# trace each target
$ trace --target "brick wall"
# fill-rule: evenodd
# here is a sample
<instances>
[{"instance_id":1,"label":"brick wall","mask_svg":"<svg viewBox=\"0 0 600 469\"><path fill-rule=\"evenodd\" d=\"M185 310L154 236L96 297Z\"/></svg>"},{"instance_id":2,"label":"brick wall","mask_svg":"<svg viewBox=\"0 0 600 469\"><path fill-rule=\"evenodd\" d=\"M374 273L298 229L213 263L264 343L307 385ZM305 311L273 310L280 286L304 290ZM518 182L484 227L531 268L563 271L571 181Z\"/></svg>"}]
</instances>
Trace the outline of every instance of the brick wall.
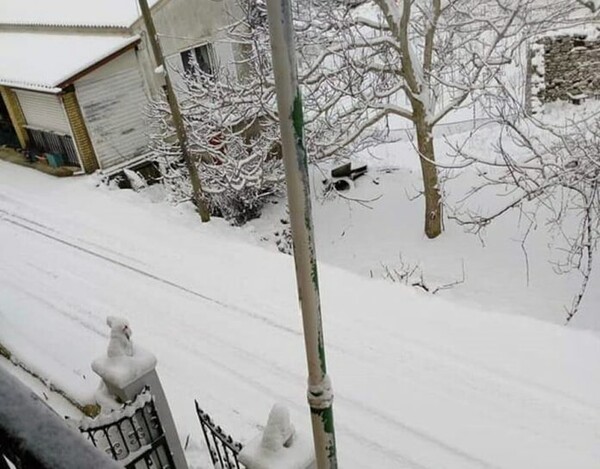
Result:
<instances>
[{"instance_id":1,"label":"brick wall","mask_svg":"<svg viewBox=\"0 0 600 469\"><path fill-rule=\"evenodd\" d=\"M98 161L82 115L76 95L73 89L62 94L62 98L66 113L70 123L74 140L78 150L83 166L84 171L89 174L99 169Z\"/></svg>"}]
</instances>

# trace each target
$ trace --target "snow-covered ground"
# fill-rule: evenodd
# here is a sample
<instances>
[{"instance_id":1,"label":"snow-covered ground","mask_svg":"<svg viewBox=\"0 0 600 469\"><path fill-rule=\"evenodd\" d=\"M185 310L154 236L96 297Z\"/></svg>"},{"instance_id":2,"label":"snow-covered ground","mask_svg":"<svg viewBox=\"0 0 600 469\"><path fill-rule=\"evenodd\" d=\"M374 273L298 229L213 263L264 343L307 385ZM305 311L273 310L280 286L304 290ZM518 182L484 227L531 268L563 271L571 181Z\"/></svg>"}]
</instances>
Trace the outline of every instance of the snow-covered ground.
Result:
<instances>
[{"instance_id":1,"label":"snow-covered ground","mask_svg":"<svg viewBox=\"0 0 600 469\"><path fill-rule=\"evenodd\" d=\"M76 421L83 417L83 414L60 394L48 388L47 383L43 383L37 378L33 376L16 364L5 358L0 355L0 369L1 369L14 376L26 385L48 404L53 410L63 417L67 417Z\"/></svg>"},{"instance_id":2,"label":"snow-covered ground","mask_svg":"<svg viewBox=\"0 0 600 469\"><path fill-rule=\"evenodd\" d=\"M334 405L341 468L563 468L594 469L600 460L600 340L596 332L565 327L531 318L494 312L509 309L510 291L523 281L522 259L509 261L503 248L493 256L450 226L448 236L436 242L424 241L420 233L420 204L403 202L400 196L415 183L408 170L378 174L380 184L389 184L381 200L398 198L398 216L379 228L374 211L337 201L316 211L319 247L322 259L361 271L363 277L323 263L320 268L328 362L336 396ZM158 369L183 439L192 434L187 452L195 468L209 467L193 406L193 398L236 438L247 442L265 422L273 402L288 405L297 427L308 429L305 361L292 258L239 241L255 236L258 229L233 230L219 220L202 226L188 209L175 210L146 195L95 187L93 177L60 180L0 161L0 341L19 360L80 401L88 402L99 382L90 369L91 360L104 353L108 335L106 315L120 315L130 319L134 341L153 351L159 359ZM376 255L386 264L394 238L407 261L413 262L412 249L419 246L426 281L439 282L462 275L460 258L464 258L469 287L450 289L448 299L384 280L364 278ZM474 259L487 255L499 262L483 276ZM556 296L558 281L535 289L535 295ZM365 190L380 187L367 177L358 184ZM424 261L438 257L442 266L434 272ZM487 245L505 242L499 232ZM514 304L524 300L523 290L517 289ZM539 303L514 306L522 312ZM335 232L335 242L323 235ZM376 253L369 260L367 245Z\"/></svg>"},{"instance_id":3,"label":"snow-covered ground","mask_svg":"<svg viewBox=\"0 0 600 469\"><path fill-rule=\"evenodd\" d=\"M322 180L329 177L329 166L315 171L312 189L316 196L313 204L318 255L322 261L370 278L387 278L389 283L403 273L412 272L407 283L423 283L431 291L439 289L436 295L448 298L477 309L498 311L531 317L559 324L565 324L566 311L580 287L582 278L578 271L560 275L556 273L556 264L566 259L560 234L550 232L547 224L547 213L541 212L533 225L516 210L491 224L480 236L471 234L451 220L446 220L444 234L436 240L428 240L423 233L424 200L415 196L422 190L417 156L411 142L403 141L376 149L374 156L359 156L353 164L369 164L369 173L355 181L355 186L340 196L326 195ZM286 226L279 221L286 218L285 203L268 206L263 216L242 230L244 237L274 250L278 236L274 235ZM581 309L568 327L600 330L600 273L595 269ZM445 188L450 206L462 197L477 182L472 170L463 170L461 175L448 181ZM483 212L506 201L508 193L500 197L488 190L469 201L470 207ZM472 145L485 149L496 135L492 129L476 137ZM441 136L435 141L438 158L444 160L449 145ZM566 112L560 106L553 113ZM447 138L452 141L453 127ZM465 138L459 134L455 140Z\"/></svg>"}]
</instances>

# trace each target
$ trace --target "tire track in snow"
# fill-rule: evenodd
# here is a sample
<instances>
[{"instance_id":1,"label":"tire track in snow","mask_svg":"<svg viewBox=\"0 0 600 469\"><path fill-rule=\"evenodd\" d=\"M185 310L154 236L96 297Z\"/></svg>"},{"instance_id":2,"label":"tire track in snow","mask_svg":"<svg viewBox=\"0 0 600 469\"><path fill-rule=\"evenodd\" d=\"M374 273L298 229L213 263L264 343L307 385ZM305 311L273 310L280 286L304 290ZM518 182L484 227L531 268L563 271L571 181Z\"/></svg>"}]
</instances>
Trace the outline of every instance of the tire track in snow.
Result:
<instances>
[{"instance_id":1,"label":"tire track in snow","mask_svg":"<svg viewBox=\"0 0 600 469\"><path fill-rule=\"evenodd\" d=\"M302 335L299 331L290 327L283 325L244 308L209 296L186 287L164 278L112 258L58 237L22 223L18 221L12 220L4 216L0 218L1 220L42 236L69 247L85 253L133 272L197 297L226 309L234 311L250 317L280 330L282 330L297 336Z\"/></svg>"},{"instance_id":2,"label":"tire track in snow","mask_svg":"<svg viewBox=\"0 0 600 469\"><path fill-rule=\"evenodd\" d=\"M86 248L49 233L45 233L36 227L29 226L17 220L12 220L5 216L0 219L17 227L41 236L68 247L100 259L189 294L228 310L232 310L258 320L270 326L297 336L301 336L300 332L240 307L208 296L163 278ZM490 468L494 467L442 442L435 438L394 419L388 418L378 411L346 397L338 396L338 398L346 401L353 405L368 418L375 415L393 427L418 439L433 445L446 452L467 462L475 463L477 468ZM373 440L369 440L370 444L377 447L377 451L386 453L394 459L401 458L403 463L407 464L416 469L427 469L427 468L401 454L384 447ZM53 310L104 337L107 335L83 322L75 316L40 297L33 296L39 301L46 304ZM242 374L226 366L223 362L219 362L210 358L219 369L226 369L230 372L246 382L252 382L258 387L259 383L247 375ZM365 441L365 435L346 427L344 431L358 441ZM345 354L364 361L364 357L337 346L332 346L331 348ZM247 355L248 350L240 350ZM268 368L272 369L273 363ZM231 344L226 344L231 348ZM209 358L206 354L205 358Z\"/></svg>"},{"instance_id":3,"label":"tire track in snow","mask_svg":"<svg viewBox=\"0 0 600 469\"><path fill-rule=\"evenodd\" d=\"M290 407L300 412L306 412L309 408L289 399L289 395L278 392L272 387L268 386L259 380L253 375L245 374L221 361L217 360L214 353L205 352L185 343L181 343L177 345L189 354L198 358L218 372L224 371L246 385L250 384L253 389L261 394L272 396L275 402L284 402ZM403 466L394 466L399 469L437 469L430 466L424 466L413 459L391 448L384 446L377 441L347 425L339 423L336 423L337 431L343 430L345 434L357 442L362 443L367 443L368 446L379 454L385 454L387 458L395 463L401 463ZM272 371L272 363L263 365L263 364L254 360L249 360L247 350L243 350L243 358L255 365L259 364L265 368ZM261 420L253 423L259 427L265 423ZM492 466L478 466L479 467L494 469ZM167 343L169 343L168 338L161 338ZM298 377L289 372L285 373L291 375L295 378Z\"/></svg>"},{"instance_id":4,"label":"tire track in snow","mask_svg":"<svg viewBox=\"0 0 600 469\"><path fill-rule=\"evenodd\" d=\"M476 376L492 376L498 381L503 381L527 390L532 394L541 394L548 398L554 398L571 406L580 408L600 414L600 407L582 398L561 390L531 380L505 369L497 368L489 365L475 357L458 353L451 348L442 346L403 334L401 330L395 330L391 332L389 328L382 327L376 322L366 322L362 321L352 324L360 329L363 338L368 336L367 342L375 342L381 344L384 338L396 344L400 343L409 352L422 355L426 355L438 362L442 361L461 370L476 370L480 373L472 373ZM391 366L398 361L384 352L369 350L377 360L385 360L390 362ZM336 328L351 331L346 322L336 321ZM361 321L360 317L354 321Z\"/></svg>"},{"instance_id":5,"label":"tire track in snow","mask_svg":"<svg viewBox=\"0 0 600 469\"><path fill-rule=\"evenodd\" d=\"M52 227L47 225L23 216L19 214L2 209L0 209L0 220L7 220L8 217L14 218L28 224L48 231L58 236L65 236L66 235ZM110 253L135 262L146 267L147 264L137 259L119 251L114 250L103 245L78 237L73 237L75 240L87 245L98 248L105 252Z\"/></svg>"},{"instance_id":6,"label":"tire track in snow","mask_svg":"<svg viewBox=\"0 0 600 469\"><path fill-rule=\"evenodd\" d=\"M236 380L248 384L260 393L271 395L279 401L285 401L298 410L307 410L299 404L289 401L289 397L276 391L262 383L250 374L243 373L229 366L225 361L216 359L214 354L202 351L197 348L185 343L179 343L178 347L197 357L219 372L225 372ZM401 465L396 467L411 469L435 469L428 466L424 466L404 455L380 444L376 440L370 439L363 434L350 427L342 425L345 434L358 442L367 442L372 449ZM109 337L105 332L90 324L45 298L30 291L17 282L12 281L6 276L2 279L10 286L46 306L53 311L84 328L104 338ZM262 366L270 370L274 367L278 370L277 375L299 379L297 376L271 362L263 365L261 357L255 354L234 345L225 343L218 337L211 334L210 341L219 346L227 346L233 349L241 358L254 364ZM12 223L20 228L24 228L35 233L40 234L37 230L33 230L23 226L19 223ZM62 242L70 248L76 247L68 242ZM202 329L203 339L206 339L207 331ZM47 235L43 236L56 241L55 237ZM88 250L81 248L85 252L89 254ZM223 304L218 305L227 309ZM167 286L172 286L170 281Z\"/></svg>"},{"instance_id":7,"label":"tire track in snow","mask_svg":"<svg viewBox=\"0 0 600 469\"><path fill-rule=\"evenodd\" d=\"M2 276L2 281L3 283L11 286L11 288L20 292L24 295L35 300L39 303L46 306L51 310L54 311L65 318L79 325L83 328L102 338L107 339L109 338L109 334L104 331L105 326L101 328L90 322L85 321L75 314L69 312L53 303L43 296L34 294L31 289L23 286L26 285L25 281L18 283L11 280L11 275L14 279L14 272L12 272L10 276L6 275Z\"/></svg>"},{"instance_id":8,"label":"tire track in snow","mask_svg":"<svg viewBox=\"0 0 600 469\"><path fill-rule=\"evenodd\" d=\"M18 218L35 226L28 226L18 220L11 220L3 216L2 220L20 228L62 244L68 247L111 263L181 291L217 305L227 310L233 310L258 320L271 326L295 335L301 335L297 330L287 327L253 312L229 303L208 296L163 278L73 243L49 233L45 233L38 228L46 228L55 233L57 231L21 217ZM391 416L382 413L377 409L343 395L337 395L338 400L345 401L354 407L353 411L363 412L367 416L373 416L391 427L428 442L445 451L480 467L490 468L494 466L471 456L429 435L407 425ZM221 362L214 360L213 366L222 370L226 369L230 373L247 382L252 382L254 387L261 385L249 376L227 367ZM409 464L413 467L424 467L400 454L395 452L390 453L389 448L385 452L395 459L401 456L404 464ZM368 359L334 345L332 348L345 354L358 358L362 361L368 361ZM346 427L344 432L356 439L364 441L366 437ZM62 315L63 311L51 304L47 304ZM234 348L231 344L224 343L219 339L219 344ZM286 370L278 369L278 374L283 375ZM427 349L426 344L419 344L419 348ZM69 317L85 326L76 317ZM369 443L381 446L375 441L369 440ZM249 354L247 350L237 349L245 354ZM260 363L260 357L257 358L253 363ZM379 448L380 453L386 448Z\"/></svg>"}]
</instances>

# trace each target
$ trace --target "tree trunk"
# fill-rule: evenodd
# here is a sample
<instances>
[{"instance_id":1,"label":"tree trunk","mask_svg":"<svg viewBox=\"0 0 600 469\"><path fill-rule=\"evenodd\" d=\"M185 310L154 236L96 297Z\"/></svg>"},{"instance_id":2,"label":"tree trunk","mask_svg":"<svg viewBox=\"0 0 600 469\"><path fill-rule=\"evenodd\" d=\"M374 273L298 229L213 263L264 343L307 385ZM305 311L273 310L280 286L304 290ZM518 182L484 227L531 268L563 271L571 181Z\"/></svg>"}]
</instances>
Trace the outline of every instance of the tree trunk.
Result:
<instances>
[{"instance_id":1,"label":"tree trunk","mask_svg":"<svg viewBox=\"0 0 600 469\"><path fill-rule=\"evenodd\" d=\"M435 163L435 154L433 138L433 129L426 121L424 111L418 112L415 112L415 124L417 135L417 141L421 167L422 171L425 201L425 233L429 239L435 238L441 234L443 229L442 224L442 212L441 197L438 182L438 171Z\"/></svg>"}]
</instances>

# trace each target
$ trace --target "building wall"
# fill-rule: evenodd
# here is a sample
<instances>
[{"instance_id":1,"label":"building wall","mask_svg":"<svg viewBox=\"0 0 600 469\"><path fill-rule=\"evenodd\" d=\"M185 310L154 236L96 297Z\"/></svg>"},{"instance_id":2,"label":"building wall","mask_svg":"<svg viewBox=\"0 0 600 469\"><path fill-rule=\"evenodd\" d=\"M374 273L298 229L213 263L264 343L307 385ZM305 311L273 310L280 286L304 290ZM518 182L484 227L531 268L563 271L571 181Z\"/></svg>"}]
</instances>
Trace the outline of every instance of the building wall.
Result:
<instances>
[{"instance_id":1,"label":"building wall","mask_svg":"<svg viewBox=\"0 0 600 469\"><path fill-rule=\"evenodd\" d=\"M25 117L20 106L18 99L15 94L11 89L4 86L0 86L0 94L5 103L17 137L22 148L26 148L28 144L28 136L24 126L26 123Z\"/></svg>"},{"instance_id":2,"label":"building wall","mask_svg":"<svg viewBox=\"0 0 600 469\"><path fill-rule=\"evenodd\" d=\"M180 81L177 74L183 70L180 53L191 48L207 43L213 44L216 57L223 65L232 63L233 53L231 45L224 40L224 34L220 29L233 22L237 9L235 0L163 0L154 6L152 10L154 20L164 55L167 59L171 77L176 87ZM133 26L133 31L142 36L142 46L140 52L140 59L145 80L149 87L152 95L156 95L162 85L160 78L154 72L156 67L143 21L139 19Z\"/></svg>"},{"instance_id":3,"label":"building wall","mask_svg":"<svg viewBox=\"0 0 600 469\"><path fill-rule=\"evenodd\" d=\"M65 111L70 123L73 139L77 148L80 159L83 166L83 170L88 174L92 173L99 168L98 162L95 153L83 116L81 112L77 98L74 90L69 90L62 95L62 100L64 105Z\"/></svg>"},{"instance_id":4,"label":"building wall","mask_svg":"<svg viewBox=\"0 0 600 469\"><path fill-rule=\"evenodd\" d=\"M148 103L136 50L130 50L75 82L75 91L95 152L100 168L109 169L143 157L147 152L148 140L146 130L145 109Z\"/></svg>"},{"instance_id":5,"label":"building wall","mask_svg":"<svg viewBox=\"0 0 600 469\"><path fill-rule=\"evenodd\" d=\"M532 54L530 75L532 84L532 100L541 104L561 100L570 100L572 96L582 94L592 97L600 96L600 38L590 38L584 34L580 35L562 35L540 39L532 48ZM536 81L541 84L535 87Z\"/></svg>"}]
</instances>

